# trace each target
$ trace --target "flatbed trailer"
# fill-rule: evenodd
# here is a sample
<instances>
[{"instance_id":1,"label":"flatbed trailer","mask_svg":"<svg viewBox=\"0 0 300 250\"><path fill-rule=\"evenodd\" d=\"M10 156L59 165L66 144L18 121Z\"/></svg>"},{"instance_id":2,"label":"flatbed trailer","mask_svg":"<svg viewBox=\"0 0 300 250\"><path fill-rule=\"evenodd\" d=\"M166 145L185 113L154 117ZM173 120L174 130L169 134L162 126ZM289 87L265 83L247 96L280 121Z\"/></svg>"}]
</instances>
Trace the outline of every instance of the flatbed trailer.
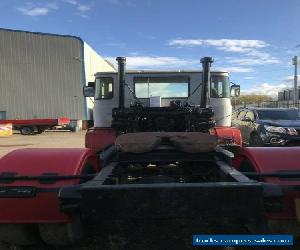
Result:
<instances>
[{"instance_id":1,"label":"flatbed trailer","mask_svg":"<svg viewBox=\"0 0 300 250\"><path fill-rule=\"evenodd\" d=\"M61 118L57 118L55 119L51 118L31 119L20 119L4 120L0 120L0 124L12 124L13 128L13 130L18 130L24 135L30 135L36 133L34 132L41 133L47 129L51 128L55 126L65 126L69 124L71 119L63 117Z\"/></svg>"}]
</instances>

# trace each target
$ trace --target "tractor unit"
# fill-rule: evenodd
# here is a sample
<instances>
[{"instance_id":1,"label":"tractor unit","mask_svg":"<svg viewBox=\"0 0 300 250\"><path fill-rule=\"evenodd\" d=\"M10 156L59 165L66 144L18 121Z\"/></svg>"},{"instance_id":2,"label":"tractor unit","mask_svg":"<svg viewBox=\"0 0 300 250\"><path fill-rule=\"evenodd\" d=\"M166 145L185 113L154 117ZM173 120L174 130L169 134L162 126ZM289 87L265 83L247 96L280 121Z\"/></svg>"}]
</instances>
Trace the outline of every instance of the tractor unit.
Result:
<instances>
[{"instance_id":1,"label":"tractor unit","mask_svg":"<svg viewBox=\"0 0 300 250\"><path fill-rule=\"evenodd\" d=\"M203 71L125 71L126 58L118 57L118 73L97 73L94 82L84 87L84 96L94 98L94 127L86 132L86 147L81 149L23 149L12 151L0 159L0 240L15 245L61 246L66 245L97 245L98 249L191 249L192 234L248 234L291 233L298 236L300 213L300 167L299 163L300 149L296 147L278 148L243 148L239 129L230 127L231 113L230 95L239 96L239 85L230 85L228 72L211 71L212 57L201 58Z\"/></svg>"}]
</instances>

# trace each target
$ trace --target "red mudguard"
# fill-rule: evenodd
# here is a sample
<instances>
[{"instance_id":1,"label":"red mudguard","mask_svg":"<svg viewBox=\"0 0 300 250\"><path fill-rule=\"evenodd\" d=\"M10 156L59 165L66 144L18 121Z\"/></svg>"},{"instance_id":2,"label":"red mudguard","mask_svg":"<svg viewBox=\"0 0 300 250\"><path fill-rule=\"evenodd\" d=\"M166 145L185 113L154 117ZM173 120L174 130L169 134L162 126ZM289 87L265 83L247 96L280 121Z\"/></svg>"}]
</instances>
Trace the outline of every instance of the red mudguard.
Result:
<instances>
[{"instance_id":1,"label":"red mudguard","mask_svg":"<svg viewBox=\"0 0 300 250\"><path fill-rule=\"evenodd\" d=\"M233 144L237 145L242 146L242 137L239 129L238 128L230 127L213 127L215 128L210 129L209 133L218 137L220 145L221 144Z\"/></svg>"},{"instance_id":2,"label":"red mudguard","mask_svg":"<svg viewBox=\"0 0 300 250\"><path fill-rule=\"evenodd\" d=\"M300 171L300 147L245 147L239 149L235 156L233 163L237 169L243 171L241 168L245 160L249 160L257 173L268 173L291 172ZM268 177L260 177L261 181L281 185L284 191L283 204L284 210L279 213L270 215L271 218L276 219L293 219L297 218L300 222L300 178L290 178Z\"/></svg>"},{"instance_id":3,"label":"red mudguard","mask_svg":"<svg viewBox=\"0 0 300 250\"><path fill-rule=\"evenodd\" d=\"M114 143L115 139L116 139L116 135L115 131L111 128L92 128L88 130L85 136L85 147L88 148L89 148L96 152L102 150L106 147Z\"/></svg>"},{"instance_id":4,"label":"red mudguard","mask_svg":"<svg viewBox=\"0 0 300 250\"><path fill-rule=\"evenodd\" d=\"M0 223L50 223L69 222L69 217L59 211L58 200L58 192L61 186L79 184L79 179L72 179L68 180L58 180L51 183L47 183L36 180L18 180L10 182L0 181L0 191L4 189L8 187L33 187L36 194L32 197L10 198L3 197L0 192ZM60 176L67 175L80 175L87 162L95 171L99 171L96 155L89 149L63 149L23 149L12 151L0 159L0 174L12 174L16 176L38 176L48 174L56 174Z\"/></svg>"}]
</instances>

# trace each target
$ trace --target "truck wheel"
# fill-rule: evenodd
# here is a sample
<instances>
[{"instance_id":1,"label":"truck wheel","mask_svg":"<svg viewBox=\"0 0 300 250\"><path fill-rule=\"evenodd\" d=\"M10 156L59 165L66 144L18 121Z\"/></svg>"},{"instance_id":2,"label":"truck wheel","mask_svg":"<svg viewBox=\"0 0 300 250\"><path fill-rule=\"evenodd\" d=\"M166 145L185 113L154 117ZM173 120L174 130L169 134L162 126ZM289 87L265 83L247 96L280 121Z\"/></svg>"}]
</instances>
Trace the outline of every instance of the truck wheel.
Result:
<instances>
[{"instance_id":1,"label":"truck wheel","mask_svg":"<svg viewBox=\"0 0 300 250\"><path fill-rule=\"evenodd\" d=\"M261 146L264 146L264 144L262 140L258 134L255 133L251 135L250 140L250 146L259 146L257 147Z\"/></svg>"},{"instance_id":2,"label":"truck wheel","mask_svg":"<svg viewBox=\"0 0 300 250\"><path fill-rule=\"evenodd\" d=\"M34 133L34 129L32 127L28 126L23 126L25 127L21 127L20 130L21 134L24 135L32 135Z\"/></svg>"},{"instance_id":3,"label":"truck wheel","mask_svg":"<svg viewBox=\"0 0 300 250\"><path fill-rule=\"evenodd\" d=\"M79 217L75 217L72 222L66 223L60 223L62 224L57 223L49 224L51 223L43 224L39 224L39 229L40 235L42 239L46 244L54 246L62 246L73 245L79 242L83 237L83 230L80 218Z\"/></svg>"},{"instance_id":4,"label":"truck wheel","mask_svg":"<svg viewBox=\"0 0 300 250\"><path fill-rule=\"evenodd\" d=\"M40 239L38 235L38 231L35 225L27 224L1 224L0 227L0 241L6 243L15 245L20 246L27 246L34 245L40 242Z\"/></svg>"},{"instance_id":5,"label":"truck wheel","mask_svg":"<svg viewBox=\"0 0 300 250\"><path fill-rule=\"evenodd\" d=\"M56 246L64 246L73 245L81 241L84 237L84 233L83 226L81 220L80 215L74 215L71 222L67 223L55 223L39 224L39 229L40 235L42 239L46 244ZM86 161L80 175L94 174L97 171L92 167L93 166ZM82 183L88 180L83 180L79 182Z\"/></svg>"},{"instance_id":6,"label":"truck wheel","mask_svg":"<svg viewBox=\"0 0 300 250\"><path fill-rule=\"evenodd\" d=\"M42 127L37 127L37 133L39 134L43 133L45 129Z\"/></svg>"}]
</instances>

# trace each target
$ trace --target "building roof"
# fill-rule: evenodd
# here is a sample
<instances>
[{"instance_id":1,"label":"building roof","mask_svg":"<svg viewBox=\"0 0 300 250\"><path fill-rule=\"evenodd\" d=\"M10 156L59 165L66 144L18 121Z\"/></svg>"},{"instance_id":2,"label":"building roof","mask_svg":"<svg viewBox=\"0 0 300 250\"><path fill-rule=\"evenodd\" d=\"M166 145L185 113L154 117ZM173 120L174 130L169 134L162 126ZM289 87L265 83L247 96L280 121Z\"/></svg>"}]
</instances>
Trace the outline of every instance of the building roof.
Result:
<instances>
[{"instance_id":1,"label":"building roof","mask_svg":"<svg viewBox=\"0 0 300 250\"><path fill-rule=\"evenodd\" d=\"M71 35L62 34L58 34L42 32L38 32L22 30L17 30L4 28L0 28L0 31L15 32L27 33L31 34L42 35L55 36L71 38L77 39L81 41L82 42L83 42L82 38L77 36Z\"/></svg>"}]
</instances>

